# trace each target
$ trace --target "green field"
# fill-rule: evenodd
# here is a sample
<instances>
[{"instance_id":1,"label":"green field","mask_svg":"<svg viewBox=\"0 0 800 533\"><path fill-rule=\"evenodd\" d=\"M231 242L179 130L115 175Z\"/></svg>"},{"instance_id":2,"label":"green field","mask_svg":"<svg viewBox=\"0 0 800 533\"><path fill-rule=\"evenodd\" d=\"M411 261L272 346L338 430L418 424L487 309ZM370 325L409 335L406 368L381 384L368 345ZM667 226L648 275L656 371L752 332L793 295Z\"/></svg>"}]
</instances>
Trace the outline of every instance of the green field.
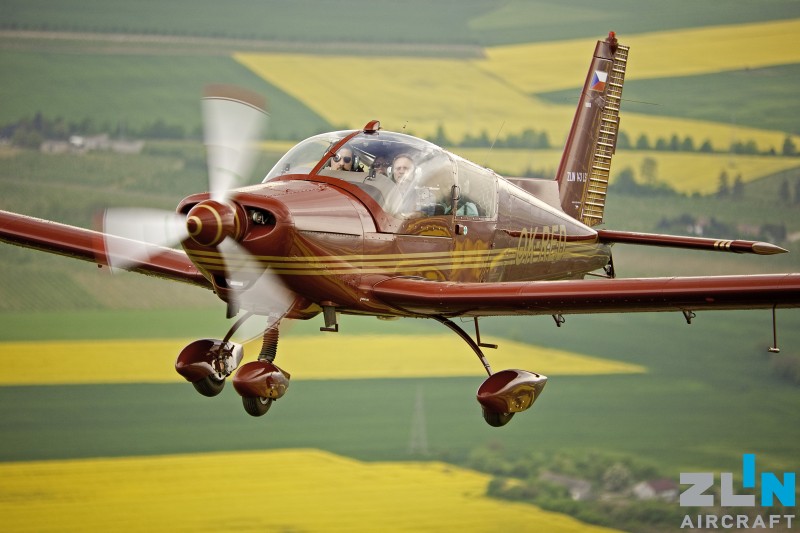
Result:
<instances>
[{"instance_id":1,"label":"green field","mask_svg":"<svg viewBox=\"0 0 800 533\"><path fill-rule=\"evenodd\" d=\"M684 118L783 131L794 134L800 130L793 108L796 100L795 89L800 77L800 65L787 66L653 80L631 80L626 82L624 92L624 110L641 114ZM578 89L537 95L554 103L575 102ZM693 140L698 148L703 139L697 138ZM658 135L654 133L650 141L653 146ZM663 132L662 136L666 138L673 132Z\"/></svg>"},{"instance_id":2,"label":"green field","mask_svg":"<svg viewBox=\"0 0 800 533\"><path fill-rule=\"evenodd\" d=\"M628 33L800 17L800 8L793 0L772 0L766 3L746 0L706 1L676 0L667 5L653 2L643 3L632 0L617 0L601 7L589 0L574 0L566 4L555 0L494 2L489 0L439 1L411 0L400 5L390 0L345 0L336 2L335 6L310 0L287 2L276 0L260 1L255 8L249 0L231 0L223 5L212 1L173 0L169 2L133 5L123 0L70 0L56 2L52 0L6 0L1 28L90 32L115 32L223 37L309 42L407 43L487 45L558 40L597 35L597 25L602 25L601 34L609 30Z\"/></svg>"},{"instance_id":3,"label":"green field","mask_svg":"<svg viewBox=\"0 0 800 533\"><path fill-rule=\"evenodd\" d=\"M794 18L800 16L798 4L790 0L772 1L765 5L746 0L728 1L721 10L717 2L683 2L665 7L620 1L600 10L586 0L563 6L548 1L495 3L479 0L460 3L454 10L448 1L425 5L423 18L415 2L398 8L391 3L349 0L334 10L316 8L314 2L265 2L252 12L248 2L233 2L220 17L217 4L176 1L143 9L111 2L7 2L0 29L88 32L89 37L22 39L18 33L0 33L1 125L40 113L78 123L88 120L97 127L138 129L159 121L181 127L188 136L199 130L198 98L206 83L233 83L267 95L272 105L272 138L299 139L341 124L328 124L317 113L234 62L230 56L234 51L303 51L338 50L349 55L400 54L452 57L464 55L463 46L471 46L471 56L481 55L480 46L603 36L611 28L622 36L654 31ZM745 125L796 133L791 117L798 116L798 104L793 97L796 75L792 67L680 79L641 81L626 87L625 111L663 116L700 118L725 124ZM155 41L111 42L92 40L91 32L135 32ZM559 103L575 101L575 90L549 96ZM198 44L190 40L194 35L212 39ZM177 40L158 41L159 34L169 35ZM354 82L369 75L354 72ZM398 48L399 43L414 44L414 48ZM189 10L194 17L179 16ZM375 23L380 30L368 30ZM562 139L550 139L559 146ZM118 16L130 12L138 16Z\"/></svg>"},{"instance_id":4,"label":"green field","mask_svg":"<svg viewBox=\"0 0 800 533\"><path fill-rule=\"evenodd\" d=\"M267 96L270 103L272 129L269 137L298 139L330 129L329 125L306 107L227 57L191 55L187 56L165 55L151 51L148 55L114 54L91 54L23 52L4 50L0 55L0 72L6 73L0 87L0 97L5 103L0 110L0 124L5 124L40 113L52 119L60 117L69 122L79 123L87 119L97 128L106 131L120 127L135 131L159 121L182 128L187 136L200 137L201 118L199 102L205 86L214 83L223 83L241 86Z\"/></svg>"},{"instance_id":5,"label":"green field","mask_svg":"<svg viewBox=\"0 0 800 533\"><path fill-rule=\"evenodd\" d=\"M759 452L759 460L777 469L790 466L797 456L800 430L792 421L800 404L796 388L773 378L764 350L771 340L770 315L766 312L703 313L688 327L679 314L568 317L567 324L558 330L547 317L485 320L484 336L501 344L504 338L645 365L649 371L644 375L565 377L550 380L546 393L533 409L499 431L484 425L473 395L482 378L303 381L301 376L265 419L253 419L243 412L237 395L229 389L216 399L201 398L177 376L175 385L100 385L0 388L0 428L5 436L0 445L0 459L13 461L52 458L141 455L203 451L310 447L367 460L404 460L410 458L409 443L418 390L422 391L429 449L435 456L456 461L464 459L475 447L498 443L510 453L602 450L655 463L667 477L687 468L734 469L742 451ZM38 329L42 336L60 336L59 328L70 328L65 336L98 337L164 336L164 314L137 312L78 313L65 320L58 313L40 313L3 321L2 339L21 338ZM341 336L383 332L409 334L408 351L414 350L414 333L441 332L437 325L416 319L384 324L371 319L343 318ZM202 312L173 312L168 331L174 336L214 334L213 318ZM779 312L780 340L787 353L796 353L800 342L800 316L797 311ZM315 322L297 324L286 335L320 335ZM283 353L279 362L291 371L292 353ZM164 354L164 365L171 365L174 354ZM464 347L464 358L475 357Z\"/></svg>"}]
</instances>

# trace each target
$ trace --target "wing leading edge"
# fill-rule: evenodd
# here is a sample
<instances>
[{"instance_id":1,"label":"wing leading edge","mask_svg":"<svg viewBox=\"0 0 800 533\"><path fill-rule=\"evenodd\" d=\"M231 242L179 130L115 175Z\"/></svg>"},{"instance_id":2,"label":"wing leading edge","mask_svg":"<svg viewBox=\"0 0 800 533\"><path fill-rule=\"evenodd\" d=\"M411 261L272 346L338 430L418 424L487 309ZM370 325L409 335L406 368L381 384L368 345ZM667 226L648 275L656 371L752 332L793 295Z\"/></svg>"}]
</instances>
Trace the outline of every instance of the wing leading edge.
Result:
<instances>
[{"instance_id":1,"label":"wing leading edge","mask_svg":"<svg viewBox=\"0 0 800 533\"><path fill-rule=\"evenodd\" d=\"M475 316L566 314L588 314L592 313L721 310L800 307L800 273L785 274L615 279L482 283L435 282L417 278L394 278L379 282L373 288L373 294L385 303L405 312L422 315Z\"/></svg>"},{"instance_id":2,"label":"wing leading edge","mask_svg":"<svg viewBox=\"0 0 800 533\"><path fill-rule=\"evenodd\" d=\"M50 252L107 266L104 237L111 239L122 239L94 231L0 210L0 241L20 246ZM137 243L143 246L148 246L152 249L148 259L133 266L127 270L173 281L179 281L206 288L212 288L211 284L194 265L183 251L152 246L145 243Z\"/></svg>"}]
</instances>

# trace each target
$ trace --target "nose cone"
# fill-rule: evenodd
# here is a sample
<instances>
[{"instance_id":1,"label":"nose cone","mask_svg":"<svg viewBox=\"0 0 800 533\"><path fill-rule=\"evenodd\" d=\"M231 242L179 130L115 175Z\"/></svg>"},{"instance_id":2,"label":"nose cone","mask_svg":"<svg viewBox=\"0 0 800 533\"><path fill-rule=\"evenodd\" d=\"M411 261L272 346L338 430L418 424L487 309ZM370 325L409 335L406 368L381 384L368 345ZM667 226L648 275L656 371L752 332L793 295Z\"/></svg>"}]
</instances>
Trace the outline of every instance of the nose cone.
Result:
<instances>
[{"instance_id":1,"label":"nose cone","mask_svg":"<svg viewBox=\"0 0 800 533\"><path fill-rule=\"evenodd\" d=\"M190 238L200 246L210 247L217 246L227 237L231 237L237 240L241 237L242 226L237 209L233 206L213 200L205 200L192 207L187 216L187 228Z\"/></svg>"}]
</instances>

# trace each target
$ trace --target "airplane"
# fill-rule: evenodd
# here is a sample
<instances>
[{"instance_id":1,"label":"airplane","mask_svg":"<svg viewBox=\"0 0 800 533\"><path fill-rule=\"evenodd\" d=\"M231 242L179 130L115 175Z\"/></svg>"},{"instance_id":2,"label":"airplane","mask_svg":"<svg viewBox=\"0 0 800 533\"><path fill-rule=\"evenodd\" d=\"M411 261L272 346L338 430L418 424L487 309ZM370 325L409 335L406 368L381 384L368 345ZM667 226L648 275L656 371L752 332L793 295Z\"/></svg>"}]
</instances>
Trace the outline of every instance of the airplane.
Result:
<instances>
[{"instance_id":1,"label":"airplane","mask_svg":"<svg viewBox=\"0 0 800 533\"><path fill-rule=\"evenodd\" d=\"M476 394L487 424L502 427L517 413L528 410L542 393L548 377L522 369L493 371L482 349L498 347L481 341L478 318L507 315L551 315L559 327L569 313L681 311L689 324L697 311L761 308L775 310L800 306L800 273L619 279L615 274L612 245L629 244L766 255L787 252L771 243L630 232L597 228L603 221L612 158L615 152L628 50L612 32L596 45L555 180L504 177L424 140L384 129L373 119L361 129L317 134L292 147L258 184L244 185L254 166L254 152L268 120L264 99L243 89L220 86L210 87L202 101L210 190L183 198L174 212L139 209L109 209L104 213L102 230L85 229L0 210L0 241L96 263L101 267L131 271L212 290L226 305L226 318L238 318L223 339L201 339L188 344L177 357L175 368L203 396L217 396L230 376L248 415L263 416L287 391L291 374L275 364L281 320L323 318L322 332L338 332L341 315L365 315L387 320L402 317L432 318L456 333L478 357L488 375ZM257 358L242 365L244 346L231 340L237 330L255 315L266 321ZM473 319L474 338L453 319Z\"/></svg>"}]
</instances>

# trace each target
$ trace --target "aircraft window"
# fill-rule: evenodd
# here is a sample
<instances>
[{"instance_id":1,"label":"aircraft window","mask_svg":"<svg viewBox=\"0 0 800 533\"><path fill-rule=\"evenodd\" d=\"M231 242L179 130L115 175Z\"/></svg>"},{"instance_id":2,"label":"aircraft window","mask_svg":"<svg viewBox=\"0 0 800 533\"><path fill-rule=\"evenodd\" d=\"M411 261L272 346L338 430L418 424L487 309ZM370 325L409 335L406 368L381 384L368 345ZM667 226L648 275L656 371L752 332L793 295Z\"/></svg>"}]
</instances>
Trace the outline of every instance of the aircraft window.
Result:
<instances>
[{"instance_id":1,"label":"aircraft window","mask_svg":"<svg viewBox=\"0 0 800 533\"><path fill-rule=\"evenodd\" d=\"M385 211L399 218L413 218L448 214L451 210L451 193L455 180L455 167L450 155L440 148L426 141L402 134L390 132L375 132L370 134L362 133L352 138L324 163L318 175L339 179L355 184L370 195ZM267 182L283 175L310 173L322 160L330 148L352 132L343 131L313 136L298 144L283 156L263 180Z\"/></svg>"},{"instance_id":2,"label":"aircraft window","mask_svg":"<svg viewBox=\"0 0 800 533\"><path fill-rule=\"evenodd\" d=\"M384 210L399 218L413 218L445 214L454 182L454 166L445 152L431 143L401 134L388 132L357 135L338 151L343 154L352 153L355 172L345 170L333 162L326 164L319 174L351 182L360 187L379 203Z\"/></svg>"},{"instance_id":3,"label":"aircraft window","mask_svg":"<svg viewBox=\"0 0 800 533\"><path fill-rule=\"evenodd\" d=\"M278 162L266 176L263 182L267 182L285 174L302 174L311 172L330 148L333 145L338 142L350 132L344 131L323 134L312 137L301 142L287 152Z\"/></svg>"},{"instance_id":4,"label":"aircraft window","mask_svg":"<svg viewBox=\"0 0 800 533\"><path fill-rule=\"evenodd\" d=\"M487 218L495 217L496 210L496 176L490 171L458 157L457 161L458 175L458 184L460 191L460 197L458 201L456 213L457 216L471 216Z\"/></svg>"},{"instance_id":5,"label":"aircraft window","mask_svg":"<svg viewBox=\"0 0 800 533\"><path fill-rule=\"evenodd\" d=\"M414 218L446 214L450 202L451 190L454 183L453 167L449 158L442 152L426 154L418 154L405 152L396 155L393 159L388 173L394 186L384 205L385 210L401 218Z\"/></svg>"}]
</instances>

